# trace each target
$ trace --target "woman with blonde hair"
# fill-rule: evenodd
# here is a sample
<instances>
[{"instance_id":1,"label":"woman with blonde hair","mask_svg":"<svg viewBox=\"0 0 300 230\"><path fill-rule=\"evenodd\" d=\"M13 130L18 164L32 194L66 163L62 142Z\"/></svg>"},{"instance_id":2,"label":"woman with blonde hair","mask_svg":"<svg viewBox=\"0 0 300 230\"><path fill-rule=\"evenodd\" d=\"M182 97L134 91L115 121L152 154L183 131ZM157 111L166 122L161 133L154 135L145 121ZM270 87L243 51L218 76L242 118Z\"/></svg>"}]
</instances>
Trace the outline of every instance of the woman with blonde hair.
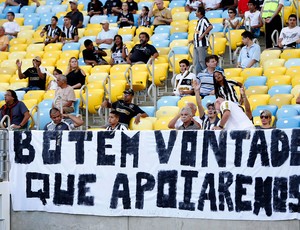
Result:
<instances>
[{"instance_id":1,"label":"woman with blonde hair","mask_svg":"<svg viewBox=\"0 0 300 230\"><path fill-rule=\"evenodd\" d=\"M256 126L256 129L273 129L274 127L273 128L271 124L272 120L272 115L270 111L268 110L264 110L260 113L260 117L262 125L260 126Z\"/></svg>"},{"instance_id":2,"label":"woman with blonde hair","mask_svg":"<svg viewBox=\"0 0 300 230\"><path fill-rule=\"evenodd\" d=\"M79 67L77 58L75 57L71 57L69 61L67 70L66 74L67 80L67 84L71 86L74 89L80 89L84 84L85 86L85 81L86 75L84 71Z\"/></svg>"}]
</instances>

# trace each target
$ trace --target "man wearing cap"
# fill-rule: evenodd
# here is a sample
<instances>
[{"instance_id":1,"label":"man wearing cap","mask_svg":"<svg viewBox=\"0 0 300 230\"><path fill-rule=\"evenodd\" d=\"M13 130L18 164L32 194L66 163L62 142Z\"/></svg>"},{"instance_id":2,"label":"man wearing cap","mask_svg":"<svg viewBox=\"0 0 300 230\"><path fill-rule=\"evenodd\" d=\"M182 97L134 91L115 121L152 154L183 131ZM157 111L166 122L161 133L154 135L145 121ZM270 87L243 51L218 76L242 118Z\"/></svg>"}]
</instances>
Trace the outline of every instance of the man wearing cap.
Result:
<instances>
[{"instance_id":1,"label":"man wearing cap","mask_svg":"<svg viewBox=\"0 0 300 230\"><path fill-rule=\"evenodd\" d=\"M70 5L71 11L65 15L71 17L71 24L78 28L82 28L83 26L83 15L78 9L78 4L77 0L71 0L69 1Z\"/></svg>"},{"instance_id":2,"label":"man wearing cap","mask_svg":"<svg viewBox=\"0 0 300 230\"><path fill-rule=\"evenodd\" d=\"M119 100L111 104L107 99L102 103L102 107L109 108L111 108L116 111L120 113L119 122L127 126L128 128L130 120L134 117L135 117L135 124L137 124L140 122L140 118L143 117L148 117L147 113L146 113L138 106L132 103L131 104L134 95L134 91L132 89L128 89L123 92L123 100Z\"/></svg>"},{"instance_id":3,"label":"man wearing cap","mask_svg":"<svg viewBox=\"0 0 300 230\"><path fill-rule=\"evenodd\" d=\"M113 39L117 32L116 30L113 30L109 28L109 23L107 20L103 20L100 24L102 25L102 31L97 35L96 44L100 47L98 48L105 49L111 49L113 45Z\"/></svg>"},{"instance_id":4,"label":"man wearing cap","mask_svg":"<svg viewBox=\"0 0 300 230\"><path fill-rule=\"evenodd\" d=\"M28 87L22 88L17 90L22 90L28 92L26 91L33 90L45 90L46 78L46 69L42 67L40 67L41 63L41 58L38 56L36 56L33 60L33 67L29 68L23 73L21 72L22 63L18 58L16 62L16 63L18 71L18 75L20 79L24 79L29 78L28 85Z\"/></svg>"},{"instance_id":5,"label":"man wearing cap","mask_svg":"<svg viewBox=\"0 0 300 230\"><path fill-rule=\"evenodd\" d=\"M153 60L159 56L158 52L154 46L149 44L148 45L149 37L148 33L144 32L142 32L139 34L140 44L137 44L133 47L126 60L128 64L141 63L145 63L145 65L152 56L152 60Z\"/></svg>"},{"instance_id":6,"label":"man wearing cap","mask_svg":"<svg viewBox=\"0 0 300 230\"><path fill-rule=\"evenodd\" d=\"M61 42L64 44L70 42L78 42L79 39L78 34L78 29L73 25L71 25L71 17L67 16L64 16L64 25L62 31L61 38Z\"/></svg>"}]
</instances>

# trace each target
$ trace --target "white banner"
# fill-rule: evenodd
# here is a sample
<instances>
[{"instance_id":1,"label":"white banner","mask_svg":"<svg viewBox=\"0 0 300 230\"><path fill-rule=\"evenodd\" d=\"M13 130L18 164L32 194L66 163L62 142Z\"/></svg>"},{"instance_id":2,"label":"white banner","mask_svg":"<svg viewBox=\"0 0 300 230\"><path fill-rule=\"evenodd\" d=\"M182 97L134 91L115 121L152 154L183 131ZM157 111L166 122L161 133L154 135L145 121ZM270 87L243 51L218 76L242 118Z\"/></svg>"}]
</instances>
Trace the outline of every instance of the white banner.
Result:
<instances>
[{"instance_id":1,"label":"white banner","mask_svg":"<svg viewBox=\"0 0 300 230\"><path fill-rule=\"evenodd\" d=\"M300 205L300 129L288 130L273 130L216 132L210 131L135 131L113 132L108 131L96 132L50 132L34 131L10 133L10 158L11 166L10 177L13 211L41 211L76 214L115 216L143 216L251 220L272 220L299 219Z\"/></svg>"}]
</instances>

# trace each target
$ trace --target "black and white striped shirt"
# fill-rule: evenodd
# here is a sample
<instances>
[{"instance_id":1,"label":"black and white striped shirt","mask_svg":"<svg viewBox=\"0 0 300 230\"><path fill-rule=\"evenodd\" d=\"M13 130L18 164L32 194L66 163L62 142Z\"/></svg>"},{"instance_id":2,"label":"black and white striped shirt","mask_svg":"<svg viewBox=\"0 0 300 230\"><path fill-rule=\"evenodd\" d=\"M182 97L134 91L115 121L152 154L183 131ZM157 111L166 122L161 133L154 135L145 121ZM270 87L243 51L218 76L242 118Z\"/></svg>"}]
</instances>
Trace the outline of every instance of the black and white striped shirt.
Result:
<instances>
[{"instance_id":1,"label":"black and white striped shirt","mask_svg":"<svg viewBox=\"0 0 300 230\"><path fill-rule=\"evenodd\" d=\"M199 19L197 25L195 29L194 38L194 46L197 47L207 47L209 45L208 40L208 34L206 34L200 41L199 38L206 30L211 24L207 18L205 17L201 17L203 18Z\"/></svg>"},{"instance_id":2,"label":"black and white striped shirt","mask_svg":"<svg viewBox=\"0 0 300 230\"><path fill-rule=\"evenodd\" d=\"M72 25L68 28L67 28L64 26L62 30L62 37L66 38L66 40L73 40L75 36L78 36L78 29L74 26Z\"/></svg>"},{"instance_id":3,"label":"black and white striped shirt","mask_svg":"<svg viewBox=\"0 0 300 230\"><path fill-rule=\"evenodd\" d=\"M46 25L43 29L45 32L46 30L46 36L48 40L49 40L55 37L56 36L58 36L58 38L61 34L61 29L58 27L57 26L53 29L51 26L51 24Z\"/></svg>"},{"instance_id":4,"label":"black and white striped shirt","mask_svg":"<svg viewBox=\"0 0 300 230\"><path fill-rule=\"evenodd\" d=\"M235 92L234 86L238 86L238 83L236 81L232 80L227 80L228 86L229 86L228 88L228 92L225 92L224 87L222 86L220 86L219 90L217 94L218 94L218 97L221 97L225 99L226 100L234 102L238 102L238 99L236 91Z\"/></svg>"},{"instance_id":5,"label":"black and white striped shirt","mask_svg":"<svg viewBox=\"0 0 300 230\"><path fill-rule=\"evenodd\" d=\"M219 117L216 117L215 121L212 124L210 121L208 116L206 115L205 115L200 119L203 121L202 124L202 129L205 130L212 130L212 128L219 125L219 121L220 121Z\"/></svg>"}]
</instances>

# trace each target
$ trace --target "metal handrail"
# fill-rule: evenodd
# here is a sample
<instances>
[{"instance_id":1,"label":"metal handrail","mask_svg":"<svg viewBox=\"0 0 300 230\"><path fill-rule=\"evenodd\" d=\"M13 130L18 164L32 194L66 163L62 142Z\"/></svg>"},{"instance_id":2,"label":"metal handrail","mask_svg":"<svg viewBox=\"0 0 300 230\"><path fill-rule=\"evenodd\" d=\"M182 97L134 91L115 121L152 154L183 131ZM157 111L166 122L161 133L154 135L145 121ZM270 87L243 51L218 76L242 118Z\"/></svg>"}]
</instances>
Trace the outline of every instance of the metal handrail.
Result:
<instances>
[{"instance_id":1,"label":"metal handrail","mask_svg":"<svg viewBox=\"0 0 300 230\"><path fill-rule=\"evenodd\" d=\"M88 113L89 115L88 110L88 87L85 85L83 85L80 89L80 98L85 106L85 112L86 118L85 116L86 122L86 128L87 130L89 126L88 125L89 121L88 123ZM85 100L83 96L83 95L83 91L85 91Z\"/></svg>"},{"instance_id":2,"label":"metal handrail","mask_svg":"<svg viewBox=\"0 0 300 230\"><path fill-rule=\"evenodd\" d=\"M131 66L127 67L127 68L124 73L124 76L127 82L128 84L129 82L130 88L131 89L133 89L132 73L132 67ZM126 75L128 72L128 77L126 77Z\"/></svg>"},{"instance_id":3,"label":"metal handrail","mask_svg":"<svg viewBox=\"0 0 300 230\"><path fill-rule=\"evenodd\" d=\"M271 35L271 38L273 46L277 46L278 44L279 33L278 30L274 30Z\"/></svg>"},{"instance_id":4,"label":"metal handrail","mask_svg":"<svg viewBox=\"0 0 300 230\"><path fill-rule=\"evenodd\" d=\"M54 98L53 103L55 106L56 104L56 102L59 98L60 100L59 105L59 109L62 114L63 114L63 108L62 101L62 97L59 95L58 95Z\"/></svg>"},{"instance_id":5,"label":"metal handrail","mask_svg":"<svg viewBox=\"0 0 300 230\"><path fill-rule=\"evenodd\" d=\"M107 75L103 82L104 96L103 98L105 99L106 97L107 94L108 96L108 100L111 104L111 96L110 91L111 93L111 79L109 75ZM104 109L105 113L104 121L107 121L108 117L108 113L109 109L107 108L102 108L102 106L100 106L98 110L98 114L101 119L103 119L103 116L101 110ZM108 90L106 86L106 85L106 81L108 84Z\"/></svg>"},{"instance_id":6,"label":"metal handrail","mask_svg":"<svg viewBox=\"0 0 300 230\"><path fill-rule=\"evenodd\" d=\"M173 75L171 81L172 86L174 89L175 85L175 80L176 76L175 67L175 53L173 49L171 49L168 55L168 61L170 65L173 70ZM171 56L172 58L173 64L171 61ZM171 55L172 54L174 55Z\"/></svg>"},{"instance_id":7,"label":"metal handrail","mask_svg":"<svg viewBox=\"0 0 300 230\"><path fill-rule=\"evenodd\" d=\"M248 17L244 20L244 25L246 30L251 32L251 19L252 18ZM246 22L248 22L249 21L248 25Z\"/></svg>"},{"instance_id":8,"label":"metal handrail","mask_svg":"<svg viewBox=\"0 0 300 230\"><path fill-rule=\"evenodd\" d=\"M157 89L155 83L155 78L154 74L155 72L154 59L150 58L146 64L146 66L148 70L150 77L151 75L152 82L148 89L147 93L148 95L151 99L153 101L155 110L157 109ZM151 69L150 67L151 64ZM151 94L152 91L152 96Z\"/></svg>"},{"instance_id":9,"label":"metal handrail","mask_svg":"<svg viewBox=\"0 0 300 230\"><path fill-rule=\"evenodd\" d=\"M1 120L0 123L0 127L5 129L6 128L4 124L4 122L7 118L7 128L10 132L12 130L11 127L11 121L9 116L8 115L4 115Z\"/></svg>"},{"instance_id":10,"label":"metal handrail","mask_svg":"<svg viewBox=\"0 0 300 230\"><path fill-rule=\"evenodd\" d=\"M34 122L34 125L38 124L38 128L39 126L39 121L40 123L39 118L38 105L34 105L30 110L29 112L30 116L31 117L33 122ZM33 112L36 108L37 118L38 116L37 120L37 124L34 119ZM27 126L27 130L31 127Z\"/></svg>"},{"instance_id":11,"label":"metal handrail","mask_svg":"<svg viewBox=\"0 0 300 230\"><path fill-rule=\"evenodd\" d=\"M231 34L230 29L228 25L227 24L224 28L224 36L228 42L229 52L230 64L232 64L232 59L233 61L232 56L231 40ZM228 32L228 36L226 36L226 31Z\"/></svg>"}]
</instances>

